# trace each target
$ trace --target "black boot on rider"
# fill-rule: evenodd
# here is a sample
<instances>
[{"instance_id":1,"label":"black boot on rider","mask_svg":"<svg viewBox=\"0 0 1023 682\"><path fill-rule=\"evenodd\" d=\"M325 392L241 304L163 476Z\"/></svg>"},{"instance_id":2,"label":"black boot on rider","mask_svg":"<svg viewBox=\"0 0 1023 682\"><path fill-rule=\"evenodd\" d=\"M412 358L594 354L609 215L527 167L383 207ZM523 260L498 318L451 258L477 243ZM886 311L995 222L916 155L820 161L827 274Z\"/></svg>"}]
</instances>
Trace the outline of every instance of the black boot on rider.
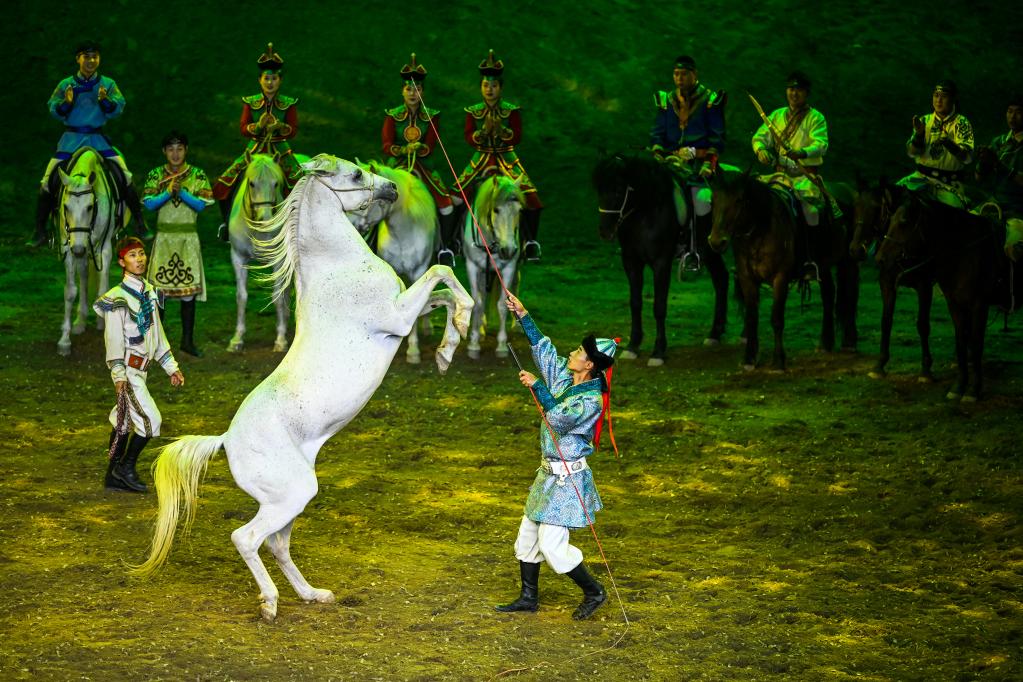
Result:
<instances>
[{"instance_id":1,"label":"black boot on rider","mask_svg":"<svg viewBox=\"0 0 1023 682\"><path fill-rule=\"evenodd\" d=\"M180 349L184 352L196 357L202 357L202 351L194 345L194 331L196 311L196 300L194 299L181 302L182 337L181 338Z\"/></svg>"},{"instance_id":2,"label":"black boot on rider","mask_svg":"<svg viewBox=\"0 0 1023 682\"><path fill-rule=\"evenodd\" d=\"M129 183L125 183L123 188L125 203L132 214L132 218L135 234L138 238L149 241L155 236L148 228L144 220L143 207L135 187Z\"/></svg>"},{"instance_id":3,"label":"black boot on rider","mask_svg":"<svg viewBox=\"0 0 1023 682\"><path fill-rule=\"evenodd\" d=\"M495 610L502 612L536 612L538 608L538 580L541 564L520 561L521 589L520 596L513 602L496 606Z\"/></svg>"},{"instance_id":4,"label":"black boot on rider","mask_svg":"<svg viewBox=\"0 0 1023 682\"><path fill-rule=\"evenodd\" d=\"M129 440L130 434L122 434L116 450L108 460L108 466L105 475L104 484L107 489L125 491L131 491L133 490L113 477L113 469L119 462L124 455ZM117 430L112 428L107 451L109 455L110 447L113 447L115 439L118 437Z\"/></svg>"},{"instance_id":5,"label":"black boot on rider","mask_svg":"<svg viewBox=\"0 0 1023 682\"><path fill-rule=\"evenodd\" d=\"M607 594L603 586L590 575L582 562L566 574L582 589L584 596L583 600L573 613L573 619L582 620L589 618L595 610L607 600Z\"/></svg>"},{"instance_id":6,"label":"black boot on rider","mask_svg":"<svg viewBox=\"0 0 1023 682\"><path fill-rule=\"evenodd\" d=\"M455 256L460 253L460 244L455 235L456 217L453 211L446 215L442 214L439 216L440 228L440 247L437 254L437 260L438 264L454 268L455 264Z\"/></svg>"},{"instance_id":7,"label":"black boot on rider","mask_svg":"<svg viewBox=\"0 0 1023 682\"><path fill-rule=\"evenodd\" d=\"M218 228L218 239L224 242L229 242L229 231L228 227L233 200L229 197L225 199L218 199L217 201L222 217L222 221Z\"/></svg>"},{"instance_id":8,"label":"black boot on rider","mask_svg":"<svg viewBox=\"0 0 1023 682\"><path fill-rule=\"evenodd\" d=\"M133 433L124 453L113 467L111 473L112 478L121 484L129 491L143 493L147 492L147 487L138 477L135 467L140 454L150 439L135 433Z\"/></svg>"},{"instance_id":9,"label":"black boot on rider","mask_svg":"<svg viewBox=\"0 0 1023 682\"><path fill-rule=\"evenodd\" d=\"M48 228L52 212L54 207L53 194L46 188L41 187L38 195L35 222L35 230L33 238L26 245L32 248L38 248L47 244L49 240L49 232Z\"/></svg>"},{"instance_id":10,"label":"black boot on rider","mask_svg":"<svg viewBox=\"0 0 1023 682\"><path fill-rule=\"evenodd\" d=\"M539 242L537 240L541 210L537 209L522 211L520 224L521 240L523 247L523 254L526 260L532 262L539 262L542 252Z\"/></svg>"}]
</instances>

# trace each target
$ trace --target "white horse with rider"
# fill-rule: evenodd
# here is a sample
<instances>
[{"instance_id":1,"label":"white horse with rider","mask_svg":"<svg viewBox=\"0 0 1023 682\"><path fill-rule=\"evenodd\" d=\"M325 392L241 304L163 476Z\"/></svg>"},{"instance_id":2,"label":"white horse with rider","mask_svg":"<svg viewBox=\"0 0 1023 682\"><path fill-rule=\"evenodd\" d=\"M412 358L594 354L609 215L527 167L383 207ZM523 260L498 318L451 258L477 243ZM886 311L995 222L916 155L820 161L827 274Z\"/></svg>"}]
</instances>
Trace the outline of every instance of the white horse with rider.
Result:
<instances>
[{"instance_id":1,"label":"white horse with rider","mask_svg":"<svg viewBox=\"0 0 1023 682\"><path fill-rule=\"evenodd\" d=\"M444 337L436 352L437 367L445 372L459 341L466 333L472 300L447 266L433 266L407 290L392 268L372 253L356 228L379 219L397 196L396 185L349 162L321 154L302 166L306 171L271 220L256 227L273 238L257 242L268 260L271 280L280 288L294 281L296 296L296 331L293 344L277 368L243 400L226 433L216 436L186 436L164 448L154 464L154 479L159 498L159 511L150 556L136 571L147 575L168 557L180 513L184 513L186 527L193 521L199 480L211 457L223 446L234 481L260 504L253 519L233 532L231 538L259 585L262 617L271 622L277 615L279 592L258 554L264 542L301 600L326 603L335 601L331 590L312 587L292 561L289 546L294 521L317 492L316 459L322 445L355 417L380 385L401 341L410 332L419 317L441 306L448 312ZM449 288L434 290L441 282Z\"/></svg>"},{"instance_id":2,"label":"white horse with rider","mask_svg":"<svg viewBox=\"0 0 1023 682\"><path fill-rule=\"evenodd\" d=\"M232 264L235 271L237 319L235 332L228 345L227 350L233 352L243 351L246 329L246 308L248 297L248 277L249 263L257 259L259 255L256 241L268 238L252 224L271 220L274 208L282 202L285 183L283 172L271 156L263 154L257 154L252 156L233 199L228 225ZM289 284L277 279L272 298L276 309L276 336L273 348L275 352L285 352L288 347L287 331L290 314L290 299Z\"/></svg>"},{"instance_id":3,"label":"white horse with rider","mask_svg":"<svg viewBox=\"0 0 1023 682\"><path fill-rule=\"evenodd\" d=\"M89 280L92 269L98 271L98 293L109 290L109 274L112 257L112 242L116 232L128 223L130 214L124 203L115 197L114 182L105 167L101 155L89 146L78 151L69 162L67 171L57 168L62 186L58 203L59 219L60 251L66 274L64 293L64 315L58 347L59 355L68 356L71 350L71 335L84 333L90 304L89 295ZM101 316L97 321L97 329L102 330L104 326ZM77 301L77 311L73 324L71 318Z\"/></svg>"},{"instance_id":4,"label":"white horse with rider","mask_svg":"<svg viewBox=\"0 0 1023 682\"><path fill-rule=\"evenodd\" d=\"M480 183L472 204L472 211L466 211L463 239L463 253L474 303L467 347L469 358L476 359L480 358L481 347L480 342L485 333L487 307L492 293L497 292L496 310L499 320L496 351L498 357L508 356L506 323L507 317L505 288L496 286L487 249L502 280L509 291L516 294L518 285L519 243L519 222L525 199L518 183L502 175L493 175L488 179ZM473 215L479 228L474 224Z\"/></svg>"}]
</instances>

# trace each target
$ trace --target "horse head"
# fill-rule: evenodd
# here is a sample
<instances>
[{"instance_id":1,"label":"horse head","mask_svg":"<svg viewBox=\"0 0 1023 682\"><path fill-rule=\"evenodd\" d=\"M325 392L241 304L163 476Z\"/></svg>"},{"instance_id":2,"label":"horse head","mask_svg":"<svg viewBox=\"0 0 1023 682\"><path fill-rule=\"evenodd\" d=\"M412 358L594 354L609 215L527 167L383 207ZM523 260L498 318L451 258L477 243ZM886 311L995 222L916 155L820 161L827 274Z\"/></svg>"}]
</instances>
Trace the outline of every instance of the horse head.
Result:
<instances>
[{"instance_id":1,"label":"horse head","mask_svg":"<svg viewBox=\"0 0 1023 682\"><path fill-rule=\"evenodd\" d=\"M884 234L894 209L896 189L888 184L883 176L876 187L861 186L855 197L853 208L854 230L849 249L850 256L858 260L863 260L869 251L871 245Z\"/></svg>"},{"instance_id":2,"label":"horse head","mask_svg":"<svg viewBox=\"0 0 1023 682\"><path fill-rule=\"evenodd\" d=\"M600 157L592 175L593 184L598 196L598 211L600 215L599 232L601 239L608 241L615 239L622 224L636 210L636 189L628 176L626 160L620 155Z\"/></svg>"},{"instance_id":3,"label":"horse head","mask_svg":"<svg viewBox=\"0 0 1023 682\"><path fill-rule=\"evenodd\" d=\"M75 258L82 258L93 247L92 234L98 220L101 207L98 194L100 189L98 182L98 159L95 163L83 155L71 170L70 174L58 169L63 188L61 195L61 225L66 235L65 239L68 247Z\"/></svg>"},{"instance_id":4,"label":"horse head","mask_svg":"<svg viewBox=\"0 0 1023 682\"><path fill-rule=\"evenodd\" d=\"M914 197L908 201L904 201L890 216L879 248L875 258L877 263L884 267L890 267L896 264L919 260L923 256L926 245L922 224L924 205L920 199Z\"/></svg>"},{"instance_id":5,"label":"horse head","mask_svg":"<svg viewBox=\"0 0 1023 682\"><path fill-rule=\"evenodd\" d=\"M398 199L398 191L395 182L363 168L359 164L321 153L302 166L312 181L325 188L330 190L351 223L361 232L381 221L387 214L392 203Z\"/></svg>"},{"instance_id":6,"label":"horse head","mask_svg":"<svg viewBox=\"0 0 1023 682\"><path fill-rule=\"evenodd\" d=\"M274 209L282 201L285 184L284 176L280 167L271 156L264 154L255 154L252 158L246 169L244 177L244 215L249 222L266 221L270 219Z\"/></svg>"},{"instance_id":7,"label":"horse head","mask_svg":"<svg viewBox=\"0 0 1023 682\"><path fill-rule=\"evenodd\" d=\"M488 242L494 244L497 255L503 260L508 261L516 257L518 253L518 236L520 216L525 200L519 181L513 181L507 177L494 174L490 179L483 182L477 193L473 209Z\"/></svg>"},{"instance_id":8,"label":"horse head","mask_svg":"<svg viewBox=\"0 0 1023 682\"><path fill-rule=\"evenodd\" d=\"M752 175L752 171L748 169L732 178L725 175L714 176L710 181L714 199L712 205L712 226L708 241L709 246L717 253L724 253L738 226L743 220L747 220L747 206L755 187L752 183L759 182Z\"/></svg>"}]
</instances>

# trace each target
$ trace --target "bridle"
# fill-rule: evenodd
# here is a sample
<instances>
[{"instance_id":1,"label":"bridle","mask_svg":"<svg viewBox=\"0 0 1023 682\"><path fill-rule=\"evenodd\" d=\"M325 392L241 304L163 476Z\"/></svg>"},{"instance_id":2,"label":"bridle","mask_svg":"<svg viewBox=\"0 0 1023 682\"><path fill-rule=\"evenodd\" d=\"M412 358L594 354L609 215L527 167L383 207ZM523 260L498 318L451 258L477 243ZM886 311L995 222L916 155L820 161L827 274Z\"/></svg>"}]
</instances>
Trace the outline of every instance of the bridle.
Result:
<instances>
[{"instance_id":1,"label":"bridle","mask_svg":"<svg viewBox=\"0 0 1023 682\"><path fill-rule=\"evenodd\" d=\"M346 214L352 213L366 215L374 200L373 197L375 190L376 180L378 176L372 173L362 173L369 176L369 183L361 187L349 188L337 188L333 187L323 180L320 174L316 174L312 175L313 179L325 187L333 193ZM357 191L363 191L367 192L367 196L357 208L353 209L347 209L338 194Z\"/></svg>"},{"instance_id":2,"label":"bridle","mask_svg":"<svg viewBox=\"0 0 1023 682\"><path fill-rule=\"evenodd\" d=\"M80 197L88 195L92 197L90 221L88 227L67 225L66 207L62 199L61 210L64 215L64 227L66 235L63 243L65 258L69 250L72 233L87 233L87 241L90 257L96 270L100 270L100 266L92 236L96 224L98 212L98 203L94 189L90 185L88 189L77 191L64 188L64 196ZM99 243L105 241L105 232ZM110 227L108 222L107 230Z\"/></svg>"},{"instance_id":3,"label":"bridle","mask_svg":"<svg viewBox=\"0 0 1023 682\"><path fill-rule=\"evenodd\" d=\"M607 209L603 208L598 205L598 211L603 214L617 214L618 217L613 229L616 233L626 218L634 212L635 208L625 211L630 194L634 189L630 184L626 188L621 205L618 209Z\"/></svg>"},{"instance_id":4,"label":"bridle","mask_svg":"<svg viewBox=\"0 0 1023 682\"><path fill-rule=\"evenodd\" d=\"M892 217L891 204L887 196L883 196L880 202L880 211L876 220L872 225L887 225ZM862 238L864 233L864 229L867 222L861 219L856 221L854 228L854 235L858 233L861 237L859 247L866 255L869 251L867 244L867 240ZM881 235L882 241L887 235ZM878 240L876 236L870 241Z\"/></svg>"}]
</instances>

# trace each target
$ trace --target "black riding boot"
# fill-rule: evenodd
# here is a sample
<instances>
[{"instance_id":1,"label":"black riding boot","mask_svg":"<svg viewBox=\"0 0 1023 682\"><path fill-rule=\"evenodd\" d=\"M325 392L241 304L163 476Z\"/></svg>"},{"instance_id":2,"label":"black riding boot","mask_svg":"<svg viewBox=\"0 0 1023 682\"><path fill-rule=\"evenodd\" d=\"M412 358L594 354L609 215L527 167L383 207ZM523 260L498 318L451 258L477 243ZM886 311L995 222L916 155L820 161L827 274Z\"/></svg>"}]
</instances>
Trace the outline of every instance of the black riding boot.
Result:
<instances>
[{"instance_id":1,"label":"black riding boot","mask_svg":"<svg viewBox=\"0 0 1023 682\"><path fill-rule=\"evenodd\" d=\"M112 469L111 474L112 478L121 484L128 491L144 493L148 491L146 485L139 479L135 468L139 455L150 439L134 432L123 455L118 462Z\"/></svg>"},{"instance_id":2,"label":"black riding boot","mask_svg":"<svg viewBox=\"0 0 1023 682\"><path fill-rule=\"evenodd\" d=\"M26 245L33 248L38 248L45 245L49 239L49 232L48 228L51 215L53 211L53 195L45 188L41 187L38 194L35 222L35 230L33 238Z\"/></svg>"},{"instance_id":3,"label":"black riding boot","mask_svg":"<svg viewBox=\"0 0 1023 682\"><path fill-rule=\"evenodd\" d=\"M125 203L132 214L132 220L135 234L138 238L146 240L152 239L154 235L147 226L144 220L143 207L135 187L130 183L125 182L122 188L124 195Z\"/></svg>"},{"instance_id":4,"label":"black riding boot","mask_svg":"<svg viewBox=\"0 0 1023 682\"><path fill-rule=\"evenodd\" d=\"M540 209L524 210L521 215L520 229L521 233L521 241L523 245L523 252L525 259L531 262L539 262L542 251L539 243L537 240L540 217Z\"/></svg>"},{"instance_id":5,"label":"black riding boot","mask_svg":"<svg viewBox=\"0 0 1023 682\"><path fill-rule=\"evenodd\" d=\"M587 619L593 612L607 600L607 594L603 586L590 575L582 562L566 574L583 590L584 599L574 612L572 617L577 620Z\"/></svg>"},{"instance_id":6,"label":"black riding boot","mask_svg":"<svg viewBox=\"0 0 1023 682\"><path fill-rule=\"evenodd\" d=\"M189 301L181 301L181 308L182 334L180 348L184 352L196 357L202 357L202 351L195 346L193 337L196 311L196 302L194 298Z\"/></svg>"},{"instance_id":7,"label":"black riding boot","mask_svg":"<svg viewBox=\"0 0 1023 682\"><path fill-rule=\"evenodd\" d=\"M224 242L229 242L229 231L228 227L233 200L230 196L228 198L216 200L222 216L222 221L218 228L218 238Z\"/></svg>"},{"instance_id":8,"label":"black riding boot","mask_svg":"<svg viewBox=\"0 0 1023 682\"><path fill-rule=\"evenodd\" d=\"M124 484L113 477L113 469L124 456L130 435L130 433L122 434L113 455L108 458L108 466L105 475L104 484L107 489L126 491L132 490ZM107 453L113 447L115 439L118 437L117 430L112 428Z\"/></svg>"},{"instance_id":9,"label":"black riding boot","mask_svg":"<svg viewBox=\"0 0 1023 682\"><path fill-rule=\"evenodd\" d=\"M437 254L437 260L438 264L454 267L455 263L455 257L460 251L460 243L455 236L456 218L454 210L452 213L446 215L442 214L439 216L440 230L440 247Z\"/></svg>"},{"instance_id":10,"label":"black riding boot","mask_svg":"<svg viewBox=\"0 0 1023 682\"><path fill-rule=\"evenodd\" d=\"M538 608L538 580L541 563L532 563L520 561L521 589L520 596L513 602L496 606L495 610L502 612L517 612L521 611L536 612Z\"/></svg>"}]
</instances>

